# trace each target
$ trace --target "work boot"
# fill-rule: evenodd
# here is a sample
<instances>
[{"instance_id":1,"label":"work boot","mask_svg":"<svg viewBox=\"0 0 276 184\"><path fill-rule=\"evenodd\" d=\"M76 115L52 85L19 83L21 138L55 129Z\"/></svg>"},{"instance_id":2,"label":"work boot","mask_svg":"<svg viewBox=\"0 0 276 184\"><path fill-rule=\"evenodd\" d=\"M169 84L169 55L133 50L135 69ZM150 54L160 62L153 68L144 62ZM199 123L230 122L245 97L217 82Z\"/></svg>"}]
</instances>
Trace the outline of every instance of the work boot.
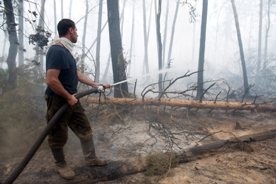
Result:
<instances>
[{"instance_id":1,"label":"work boot","mask_svg":"<svg viewBox=\"0 0 276 184\"><path fill-rule=\"evenodd\" d=\"M65 163L56 163L56 170L61 177L65 179L70 180L74 178L75 177L75 173L74 170Z\"/></svg>"},{"instance_id":2,"label":"work boot","mask_svg":"<svg viewBox=\"0 0 276 184\"><path fill-rule=\"evenodd\" d=\"M75 174L74 170L66 164L64 155L63 150L62 148L58 148L54 149L51 149L53 155L56 162L55 161L56 166L56 170L61 177L69 180L74 178Z\"/></svg>"},{"instance_id":3,"label":"work boot","mask_svg":"<svg viewBox=\"0 0 276 184\"><path fill-rule=\"evenodd\" d=\"M104 160L101 160L101 159L94 157L96 158L85 158L86 164L89 166L106 166L107 164L108 163Z\"/></svg>"},{"instance_id":4,"label":"work boot","mask_svg":"<svg viewBox=\"0 0 276 184\"><path fill-rule=\"evenodd\" d=\"M103 166L107 165L107 162L96 157L95 149L92 137L91 139L87 141L81 140L81 145L82 149L85 159L87 165L90 166Z\"/></svg>"}]
</instances>

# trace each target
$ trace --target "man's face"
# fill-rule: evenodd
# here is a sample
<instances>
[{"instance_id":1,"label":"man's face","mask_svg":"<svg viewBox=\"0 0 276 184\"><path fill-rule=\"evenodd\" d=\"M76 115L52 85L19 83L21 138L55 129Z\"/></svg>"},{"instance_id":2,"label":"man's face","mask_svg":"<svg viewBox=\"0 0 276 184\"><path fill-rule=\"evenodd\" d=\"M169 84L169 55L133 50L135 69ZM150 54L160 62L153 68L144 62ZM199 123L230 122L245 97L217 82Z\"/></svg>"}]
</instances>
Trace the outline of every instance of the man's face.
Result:
<instances>
[{"instance_id":1,"label":"man's face","mask_svg":"<svg viewBox=\"0 0 276 184\"><path fill-rule=\"evenodd\" d=\"M70 41L74 43L78 42L77 41L78 36L77 32L77 28L69 28L70 36Z\"/></svg>"}]
</instances>

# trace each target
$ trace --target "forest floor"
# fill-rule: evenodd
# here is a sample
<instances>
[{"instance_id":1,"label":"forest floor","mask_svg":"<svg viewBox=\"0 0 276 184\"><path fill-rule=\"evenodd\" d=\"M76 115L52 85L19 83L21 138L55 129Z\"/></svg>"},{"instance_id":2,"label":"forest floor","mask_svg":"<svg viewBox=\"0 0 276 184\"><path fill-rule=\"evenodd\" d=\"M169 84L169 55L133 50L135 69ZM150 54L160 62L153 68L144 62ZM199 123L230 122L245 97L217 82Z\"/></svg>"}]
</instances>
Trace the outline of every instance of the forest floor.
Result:
<instances>
[{"instance_id":1,"label":"forest floor","mask_svg":"<svg viewBox=\"0 0 276 184\"><path fill-rule=\"evenodd\" d=\"M180 108L145 106L88 105L83 102L89 119L93 128L94 139L98 156L111 162L123 162L132 158L142 158L146 160L149 156L157 153L172 152L180 153L186 149L223 139L228 139L276 129L276 113L264 112L206 110ZM65 147L67 161L76 171L77 175L75 179L68 181L61 179L54 170L54 162L45 140L42 145L28 165L14 183L22 184L75 183L128 184L153 184L157 183L164 184L211 184L235 184L276 184L276 138L247 143L248 149L240 149L236 147L225 146L215 151L209 152L195 159L185 163L172 164L163 171L158 168L151 170L150 166L136 172L128 173L123 176L109 176L102 173L100 178L97 169L84 166L84 162L79 142L74 134L69 130L69 139ZM21 160L45 126L44 111L45 104L40 97L32 96L32 103L28 102L29 97L21 96L14 97L12 104L6 95L0 97L1 108L0 113L1 118L0 125L0 183L4 181ZM136 167L143 163L136 162L131 163ZM26 110L30 103L32 107L30 111ZM101 172L106 169L102 167Z\"/></svg>"}]
</instances>

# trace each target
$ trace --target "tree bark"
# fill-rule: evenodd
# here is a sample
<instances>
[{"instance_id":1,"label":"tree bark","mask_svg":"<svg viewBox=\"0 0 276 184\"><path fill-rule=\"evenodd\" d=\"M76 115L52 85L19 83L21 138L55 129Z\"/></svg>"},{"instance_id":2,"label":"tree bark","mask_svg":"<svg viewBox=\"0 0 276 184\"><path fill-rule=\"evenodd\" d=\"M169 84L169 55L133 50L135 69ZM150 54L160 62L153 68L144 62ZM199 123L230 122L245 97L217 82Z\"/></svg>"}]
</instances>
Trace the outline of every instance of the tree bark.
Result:
<instances>
[{"instance_id":1,"label":"tree bark","mask_svg":"<svg viewBox=\"0 0 276 184\"><path fill-rule=\"evenodd\" d=\"M204 89L204 71L205 47L206 35L206 31L208 11L208 0L203 0L202 11L201 30L200 41L199 58L198 65L198 69L197 88L197 93L196 98L198 99L202 99L202 97Z\"/></svg>"},{"instance_id":2,"label":"tree bark","mask_svg":"<svg viewBox=\"0 0 276 184\"><path fill-rule=\"evenodd\" d=\"M114 83L126 80L126 64L125 59L123 55L123 51L122 44L120 29L119 12L119 1L117 0L107 0L108 18L109 27L109 31L110 45L112 62L113 76ZM122 84L114 87L114 96L117 97L121 97L128 96L128 86L127 82Z\"/></svg>"},{"instance_id":3,"label":"tree bark","mask_svg":"<svg viewBox=\"0 0 276 184\"><path fill-rule=\"evenodd\" d=\"M154 99L156 98L150 99L144 99L122 98L110 98L102 99L99 103L99 99L94 97L90 97L87 101L88 103L99 104L108 104L129 105L153 105L157 106L162 105L166 106L179 107L193 108L200 109L206 109L235 110L245 110L261 112L265 111L274 112L276 111L276 107L272 104L266 103L268 104L264 104L244 103L238 102L208 101L203 101L201 102L196 100L178 99Z\"/></svg>"},{"instance_id":4,"label":"tree bark","mask_svg":"<svg viewBox=\"0 0 276 184\"><path fill-rule=\"evenodd\" d=\"M4 0L5 14L6 14L7 22L6 21L7 26L7 30L8 32L10 45L7 60L6 60L8 67L8 72L9 76L8 77L8 81L7 88L11 89L16 88L17 84L17 79L16 62L16 58L18 50L18 39L16 29L16 25L15 21L14 12L11 0Z\"/></svg>"}]
</instances>

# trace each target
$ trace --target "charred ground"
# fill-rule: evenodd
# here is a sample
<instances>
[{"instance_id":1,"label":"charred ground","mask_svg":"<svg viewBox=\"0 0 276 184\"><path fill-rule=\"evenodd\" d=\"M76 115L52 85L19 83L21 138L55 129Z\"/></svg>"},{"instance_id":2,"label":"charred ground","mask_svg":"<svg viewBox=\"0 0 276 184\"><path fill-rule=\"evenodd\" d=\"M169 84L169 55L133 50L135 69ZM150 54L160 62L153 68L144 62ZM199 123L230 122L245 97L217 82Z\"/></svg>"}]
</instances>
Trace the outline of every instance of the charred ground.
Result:
<instances>
[{"instance_id":1,"label":"charred ground","mask_svg":"<svg viewBox=\"0 0 276 184\"><path fill-rule=\"evenodd\" d=\"M14 183L136 183L269 183L276 183L276 138L261 141L246 143L241 146L237 144L233 146L226 145L217 150L208 152L186 163L181 163L172 156L164 157L166 153L180 153L189 148L202 145L222 139L228 139L261 132L266 132L276 129L275 118L276 114L271 112L227 111L215 110L215 111L195 109L179 108L160 106L152 106L104 105L98 105L86 104L83 98L83 103L92 125L98 156L109 160L109 165L104 168L93 168L85 167L79 143L75 136L70 132L69 140L65 148L67 161L76 169L77 177L71 181L66 181L58 177L54 170L54 163L45 141L34 157L23 172ZM44 114L45 106L43 99L39 92L30 94L30 93L14 91L8 95L1 96L1 133L0 150L1 154L0 163L0 181L2 182L17 165L21 160L36 138L45 126Z\"/></svg>"}]
</instances>

